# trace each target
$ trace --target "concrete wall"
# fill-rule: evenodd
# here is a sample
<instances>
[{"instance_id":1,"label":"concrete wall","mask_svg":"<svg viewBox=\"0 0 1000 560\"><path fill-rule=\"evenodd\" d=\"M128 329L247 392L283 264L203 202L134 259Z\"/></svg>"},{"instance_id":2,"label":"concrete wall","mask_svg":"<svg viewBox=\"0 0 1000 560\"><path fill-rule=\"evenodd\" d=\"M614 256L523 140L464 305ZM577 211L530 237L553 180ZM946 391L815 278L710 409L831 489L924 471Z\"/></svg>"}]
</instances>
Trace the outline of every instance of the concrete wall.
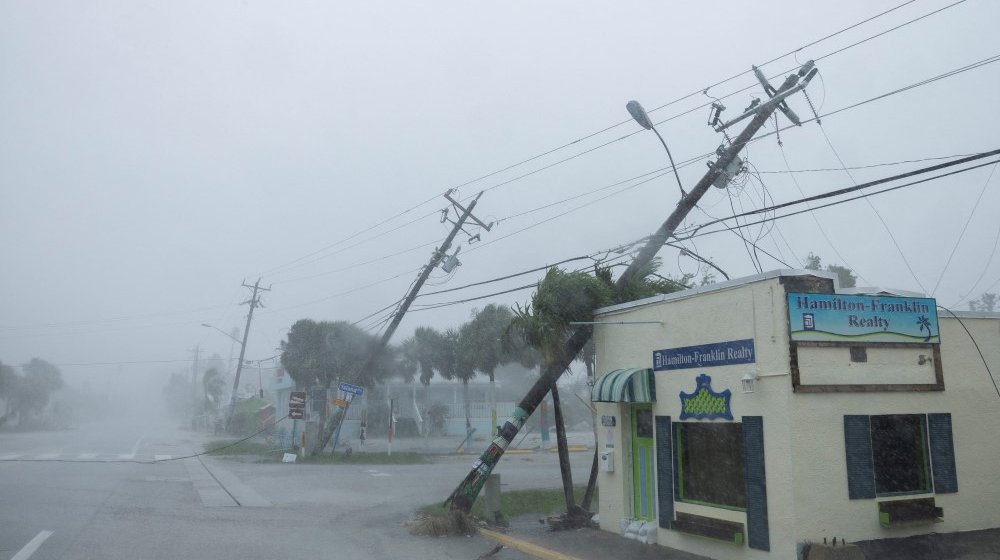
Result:
<instances>
[{"instance_id":1,"label":"concrete wall","mask_svg":"<svg viewBox=\"0 0 1000 560\"><path fill-rule=\"evenodd\" d=\"M1000 402L976 349L957 320L940 315L945 392L793 393L790 373L787 312L784 287L776 276L755 281L691 294L676 294L663 301L603 312L598 321L660 321L664 324L595 326L598 373L621 368L651 368L653 350L753 338L757 363L656 372L655 415L669 415L676 423L681 412L680 391L693 392L698 374L709 374L714 391L732 390L731 409L737 423L742 416L763 416L771 552L717 542L664 529L657 530L657 543L715 558L795 558L797 543L836 537L852 541L904 536L920 533L968 530L1000 526ZM845 414L920 414L946 411L952 414L959 493L934 495L937 506L944 508L944 523L887 530L879 525L876 500L848 499L843 420ZM934 364L918 363L929 350L869 348L867 364L851 363L848 348L800 348L803 383L934 383ZM601 529L619 533L621 519L632 516L632 491L628 405L597 402L598 415L615 415L616 428L598 427L599 447L603 451L613 444L615 471L599 475ZM1000 377L1000 313L990 317L962 319L980 344L994 375ZM675 511L745 523L746 513L675 501ZM754 393L742 393L741 376L754 369L761 375Z\"/></svg>"}]
</instances>

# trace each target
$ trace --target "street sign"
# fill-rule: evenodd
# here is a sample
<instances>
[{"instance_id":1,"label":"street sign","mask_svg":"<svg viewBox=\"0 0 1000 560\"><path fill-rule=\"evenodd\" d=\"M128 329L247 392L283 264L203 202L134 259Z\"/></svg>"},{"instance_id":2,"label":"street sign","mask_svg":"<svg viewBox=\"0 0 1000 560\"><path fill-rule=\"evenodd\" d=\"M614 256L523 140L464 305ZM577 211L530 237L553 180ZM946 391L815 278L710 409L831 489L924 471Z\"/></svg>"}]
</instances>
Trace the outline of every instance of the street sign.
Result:
<instances>
[{"instance_id":1,"label":"street sign","mask_svg":"<svg viewBox=\"0 0 1000 560\"><path fill-rule=\"evenodd\" d=\"M294 420L303 419L306 401L308 396L306 391L291 391L289 399L289 404L288 408L289 412L288 417Z\"/></svg>"},{"instance_id":2,"label":"street sign","mask_svg":"<svg viewBox=\"0 0 1000 560\"><path fill-rule=\"evenodd\" d=\"M364 391L363 387L355 385L348 383L341 382L338 386L339 390L358 396L362 395Z\"/></svg>"}]
</instances>

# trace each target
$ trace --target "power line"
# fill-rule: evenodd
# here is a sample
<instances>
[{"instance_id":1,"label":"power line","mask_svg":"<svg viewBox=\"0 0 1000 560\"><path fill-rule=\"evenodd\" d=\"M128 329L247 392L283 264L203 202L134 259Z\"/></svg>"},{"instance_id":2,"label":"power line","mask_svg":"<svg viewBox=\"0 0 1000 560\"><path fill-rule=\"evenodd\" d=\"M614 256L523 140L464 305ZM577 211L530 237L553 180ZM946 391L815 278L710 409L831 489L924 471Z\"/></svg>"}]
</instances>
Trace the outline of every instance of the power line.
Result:
<instances>
[{"instance_id":1,"label":"power line","mask_svg":"<svg viewBox=\"0 0 1000 560\"><path fill-rule=\"evenodd\" d=\"M892 243L910 274L916 283L924 293L928 293L914 271L909 261L902 250L895 236L882 215L877 209L869 198L864 198L865 201L876 216L888 235ZM822 123L816 121L827 144L852 183L858 185L853 175L846 167L844 161L832 143Z\"/></svg>"},{"instance_id":2,"label":"power line","mask_svg":"<svg viewBox=\"0 0 1000 560\"><path fill-rule=\"evenodd\" d=\"M824 208L858 200L863 198L885 193L966 172L998 163L998 161L991 161L927 178L880 190L875 192L862 194L858 196L825 204L808 209L788 213L754 222L750 225L762 224L769 220L776 220ZM858 187L852 187L815 196L785 203L766 209L768 210L795 205L806 201L835 196L867 187L863 185ZM679 239L685 240L726 231L727 227L721 229L704 232L697 231L711 223L705 223L694 228L695 233ZM730 216L712 223L723 222L734 217ZM751 215L760 211L751 211L744 214ZM878 181L885 182L892 178Z\"/></svg>"},{"instance_id":3,"label":"power line","mask_svg":"<svg viewBox=\"0 0 1000 560\"><path fill-rule=\"evenodd\" d=\"M455 188L467 186L537 160L629 123L632 119L626 119L496 170L459 184ZM367 232L371 231L436 199L437 194L420 203L353 234L301 257L264 271L262 276L287 268L313 256L317 255ZM766 61L757 67L763 67L882 17L915 2L915 0L909 0L896 6L855 23ZM830 57L887 34L963 3L965 0L960 1L909 20L903 23L816 58L820 60ZM488 191L527 177L625 139L641 132L640 130L628 134L514 178L489 187L483 190ZM650 113L678 103L750 73L750 71L743 71L651 109ZM706 104L656 123L661 124L707 106ZM753 88L755 84L725 95L722 99Z\"/></svg>"},{"instance_id":4,"label":"power line","mask_svg":"<svg viewBox=\"0 0 1000 560\"><path fill-rule=\"evenodd\" d=\"M994 165L989 174L974 204L958 238L955 243L931 293L932 297L936 292L970 224L992 178L998 166Z\"/></svg>"},{"instance_id":5,"label":"power line","mask_svg":"<svg viewBox=\"0 0 1000 560\"><path fill-rule=\"evenodd\" d=\"M915 163L920 163L928 161L936 161L952 159L972 155L973 154L958 154L946 156L939 156L879 163L865 165L849 166L845 169L852 170L858 170ZM845 167L838 167L836 168L818 168L793 170L789 168L785 170L754 170L758 174L792 174L822 172L842 172Z\"/></svg>"}]
</instances>

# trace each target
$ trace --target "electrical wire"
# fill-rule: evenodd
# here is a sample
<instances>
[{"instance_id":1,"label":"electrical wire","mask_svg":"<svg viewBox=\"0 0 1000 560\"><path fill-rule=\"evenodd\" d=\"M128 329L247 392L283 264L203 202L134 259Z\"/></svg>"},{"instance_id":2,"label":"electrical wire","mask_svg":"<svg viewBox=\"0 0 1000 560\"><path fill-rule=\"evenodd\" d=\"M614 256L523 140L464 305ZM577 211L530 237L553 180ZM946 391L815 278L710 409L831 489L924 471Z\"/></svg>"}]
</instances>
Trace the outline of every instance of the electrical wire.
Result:
<instances>
[{"instance_id":1,"label":"electrical wire","mask_svg":"<svg viewBox=\"0 0 1000 560\"><path fill-rule=\"evenodd\" d=\"M955 243L931 293L932 297L935 294L967 230L972 220L986 190L997 169L997 165L993 166L978 196L962 229L958 238Z\"/></svg>"},{"instance_id":2,"label":"electrical wire","mask_svg":"<svg viewBox=\"0 0 1000 560\"><path fill-rule=\"evenodd\" d=\"M858 185L827 191L823 193L755 210L693 226L687 229L695 232L707 226L726 221L735 217L745 217L769 212L790 206L847 194L870 187L951 167L975 161L1000 154L1000 149L995 149L964 158L874 180ZM994 161L985 163L940 175L921 181L924 182L994 164ZM880 191L876 194L912 185L919 184L919 182L914 182Z\"/></svg>"},{"instance_id":3,"label":"electrical wire","mask_svg":"<svg viewBox=\"0 0 1000 560\"><path fill-rule=\"evenodd\" d=\"M998 398L1000 398L1000 388L989 367L989 365L978 343L963 321L951 310L940 305L936 306L945 310L955 318L966 332L977 351L984 365L986 372L992 383L997 394Z\"/></svg>"},{"instance_id":4,"label":"electrical wire","mask_svg":"<svg viewBox=\"0 0 1000 560\"><path fill-rule=\"evenodd\" d=\"M991 161L927 178L869 193L865 193L858 196L829 203L809 209L792 212L782 215L775 216L769 219L775 220L785 218L820 209L858 200L863 198L886 193L950 176L970 171L997 163L997 161ZM776 205L771 208L792 206L810 200L835 196L844 192L832 191L820 195ZM725 231L729 228L724 228L705 232L698 231L681 239L695 238ZM699 230L709 224L703 224L694 229ZM764 219L750 225L754 225L768 221ZM723 222L732 218L731 216L718 221ZM753 214L759 211L749 211L747 215ZM859 190L854 188L850 189Z\"/></svg>"},{"instance_id":5,"label":"electrical wire","mask_svg":"<svg viewBox=\"0 0 1000 560\"><path fill-rule=\"evenodd\" d=\"M946 156L929 157L914 159L855 166L848 166L847 169L852 170L858 170L915 163L920 163L928 161L934 161L945 160L974 155L966 153ZM822 172L842 172L844 167L836 168L820 168L793 170L792 169L780 170L754 170L758 174L792 174Z\"/></svg>"},{"instance_id":6,"label":"electrical wire","mask_svg":"<svg viewBox=\"0 0 1000 560\"><path fill-rule=\"evenodd\" d=\"M924 293L929 293L916 274L891 229L888 225L884 218L869 198L863 199L879 220L900 257L903 261L912 278ZM817 123L827 144L830 148L835 157L840 164L844 172L855 186L858 184L853 175L846 167L847 167L839 153L834 146L823 125L817 121Z\"/></svg>"}]
</instances>

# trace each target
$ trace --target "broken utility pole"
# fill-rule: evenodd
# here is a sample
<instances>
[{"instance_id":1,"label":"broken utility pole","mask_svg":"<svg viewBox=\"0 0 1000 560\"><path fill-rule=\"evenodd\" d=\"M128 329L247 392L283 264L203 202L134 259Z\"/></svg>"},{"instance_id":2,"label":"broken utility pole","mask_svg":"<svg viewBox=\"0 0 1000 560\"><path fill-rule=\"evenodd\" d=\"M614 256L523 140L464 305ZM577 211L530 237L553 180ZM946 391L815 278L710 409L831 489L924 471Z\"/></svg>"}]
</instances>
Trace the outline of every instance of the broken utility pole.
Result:
<instances>
[{"instance_id":1,"label":"broken utility pole","mask_svg":"<svg viewBox=\"0 0 1000 560\"><path fill-rule=\"evenodd\" d=\"M422 270L409 293L405 297L396 311L393 319L371 352L367 361L359 371L363 372L372 368L375 362L390 340L408 309L419 294L421 288L435 268L439 266L445 258L452 243L459 231L464 231L463 225L470 219L489 232L493 224L486 224L474 216L472 212L483 193L481 192L470 202L468 208L462 206L460 202L451 197L453 190L449 190L444 196L453 206L459 217L457 221L453 222L453 227L441 246L435 249L430 261ZM346 414L346 408L339 408L329 419L312 450L310 455L318 455L326 446ZM457 259L453 255L449 260L454 259L453 267L458 265ZM446 213L441 222L448 218Z\"/></svg>"},{"instance_id":2,"label":"broken utility pole","mask_svg":"<svg viewBox=\"0 0 1000 560\"><path fill-rule=\"evenodd\" d=\"M674 210L654 234L647 239L646 243L616 282L616 292L621 293L623 287L629 284L640 270L648 265L709 188L736 158L739 153L788 96L803 89L815 74L813 61L809 61L795 73L790 75L768 101L754 105L738 117L719 127L720 131L732 124L753 115L751 122L726 148L719 151L719 158L690 192L681 198ZM454 510L469 512L486 480L517 433L561 375L570 365L592 335L592 325L578 326L564 346L563 359L545 366L540 377L514 410L512 417L504 424L499 434L477 460L468 474L444 502Z\"/></svg>"}]
</instances>

